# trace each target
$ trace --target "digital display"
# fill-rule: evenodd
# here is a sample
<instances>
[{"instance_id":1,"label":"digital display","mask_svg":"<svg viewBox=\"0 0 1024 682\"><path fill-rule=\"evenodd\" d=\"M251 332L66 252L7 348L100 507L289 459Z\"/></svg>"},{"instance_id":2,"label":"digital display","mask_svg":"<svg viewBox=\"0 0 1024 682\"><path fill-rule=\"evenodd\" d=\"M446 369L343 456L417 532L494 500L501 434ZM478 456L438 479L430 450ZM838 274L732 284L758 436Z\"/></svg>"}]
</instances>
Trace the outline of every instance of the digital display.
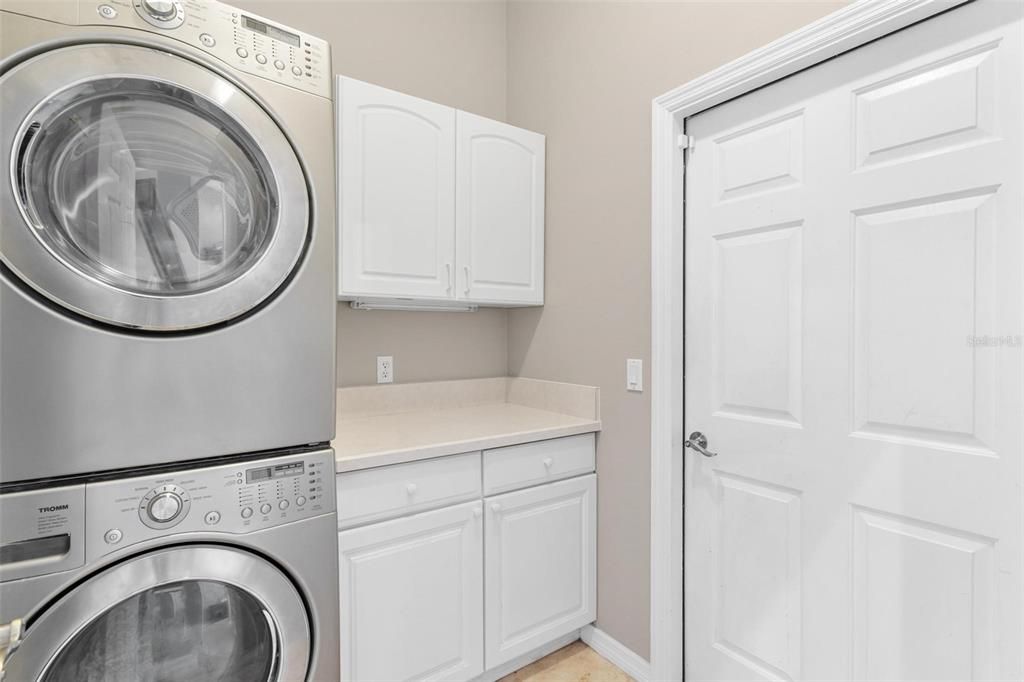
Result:
<instances>
[{"instance_id":1,"label":"digital display","mask_svg":"<svg viewBox=\"0 0 1024 682\"><path fill-rule=\"evenodd\" d=\"M300 461L291 463L256 469L250 469L246 471L246 483L256 483L276 478L280 478L300 475L304 473L304 462Z\"/></svg>"},{"instance_id":2,"label":"digital display","mask_svg":"<svg viewBox=\"0 0 1024 682\"><path fill-rule=\"evenodd\" d=\"M300 36L289 32L244 15L242 15L243 25L249 30L286 43L298 48L301 43Z\"/></svg>"},{"instance_id":3,"label":"digital display","mask_svg":"<svg viewBox=\"0 0 1024 682\"><path fill-rule=\"evenodd\" d=\"M258 482L272 478L273 474L272 469L268 467L268 468L255 469L247 470L246 475L246 482L249 483Z\"/></svg>"}]
</instances>

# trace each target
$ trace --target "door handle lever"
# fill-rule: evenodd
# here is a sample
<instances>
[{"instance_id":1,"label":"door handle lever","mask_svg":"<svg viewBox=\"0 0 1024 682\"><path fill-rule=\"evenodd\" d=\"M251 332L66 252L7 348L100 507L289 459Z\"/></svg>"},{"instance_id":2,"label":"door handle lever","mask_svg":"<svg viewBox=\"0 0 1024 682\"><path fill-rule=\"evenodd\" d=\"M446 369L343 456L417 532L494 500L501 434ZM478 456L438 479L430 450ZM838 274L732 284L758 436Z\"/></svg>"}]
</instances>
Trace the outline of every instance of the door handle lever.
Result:
<instances>
[{"instance_id":1,"label":"door handle lever","mask_svg":"<svg viewBox=\"0 0 1024 682\"><path fill-rule=\"evenodd\" d=\"M695 450L707 458L716 457L718 453L707 450L708 441L705 435L698 431L696 431L690 434L689 439L685 441L684 446Z\"/></svg>"}]
</instances>

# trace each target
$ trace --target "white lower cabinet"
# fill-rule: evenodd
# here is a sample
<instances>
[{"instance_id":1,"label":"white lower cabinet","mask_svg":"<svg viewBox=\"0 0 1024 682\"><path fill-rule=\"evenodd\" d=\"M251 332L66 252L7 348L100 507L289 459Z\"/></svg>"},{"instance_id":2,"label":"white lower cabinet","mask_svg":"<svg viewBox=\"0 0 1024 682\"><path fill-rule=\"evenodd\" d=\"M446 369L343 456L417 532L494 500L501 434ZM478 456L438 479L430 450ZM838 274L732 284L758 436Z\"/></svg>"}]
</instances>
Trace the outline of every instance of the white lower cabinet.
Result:
<instances>
[{"instance_id":1,"label":"white lower cabinet","mask_svg":"<svg viewBox=\"0 0 1024 682\"><path fill-rule=\"evenodd\" d=\"M346 531L339 533L342 680L350 682L394 682L408 680L470 680L483 672L483 535L480 500Z\"/></svg>"},{"instance_id":2,"label":"white lower cabinet","mask_svg":"<svg viewBox=\"0 0 1024 682\"><path fill-rule=\"evenodd\" d=\"M593 621L596 614L596 481L592 433L517 446L338 474L341 671L342 682L466 681L536 650ZM488 490L515 490L482 498L481 482L489 481ZM448 504L431 512L423 509Z\"/></svg>"},{"instance_id":3,"label":"white lower cabinet","mask_svg":"<svg viewBox=\"0 0 1024 682\"><path fill-rule=\"evenodd\" d=\"M596 475L593 474L485 499L485 663L487 668L494 668L593 621L596 616Z\"/></svg>"}]
</instances>

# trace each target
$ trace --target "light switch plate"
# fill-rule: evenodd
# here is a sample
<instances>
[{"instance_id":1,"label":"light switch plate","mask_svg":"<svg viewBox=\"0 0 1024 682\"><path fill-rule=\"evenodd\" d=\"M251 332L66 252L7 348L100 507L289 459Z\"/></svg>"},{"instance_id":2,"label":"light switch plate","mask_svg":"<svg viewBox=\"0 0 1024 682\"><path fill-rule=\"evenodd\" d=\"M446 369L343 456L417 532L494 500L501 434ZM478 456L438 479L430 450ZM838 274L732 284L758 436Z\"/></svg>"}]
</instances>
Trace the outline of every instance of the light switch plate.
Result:
<instances>
[{"instance_id":1,"label":"light switch plate","mask_svg":"<svg viewBox=\"0 0 1024 682\"><path fill-rule=\"evenodd\" d=\"M643 363L642 359L627 359L626 363L627 375L626 387L628 391L643 392Z\"/></svg>"},{"instance_id":2,"label":"light switch plate","mask_svg":"<svg viewBox=\"0 0 1024 682\"><path fill-rule=\"evenodd\" d=\"M393 383L394 379L394 365L392 356L377 356L377 384L386 384Z\"/></svg>"}]
</instances>

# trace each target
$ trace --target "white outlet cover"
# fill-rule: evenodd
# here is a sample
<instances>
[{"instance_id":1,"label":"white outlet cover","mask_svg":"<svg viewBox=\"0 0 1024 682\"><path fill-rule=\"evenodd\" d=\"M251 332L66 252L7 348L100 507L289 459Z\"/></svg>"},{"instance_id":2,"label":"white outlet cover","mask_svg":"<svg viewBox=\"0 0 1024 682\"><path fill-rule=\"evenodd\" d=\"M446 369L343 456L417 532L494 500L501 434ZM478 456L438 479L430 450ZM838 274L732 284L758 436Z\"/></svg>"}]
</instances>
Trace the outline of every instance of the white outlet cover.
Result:
<instances>
[{"instance_id":1,"label":"white outlet cover","mask_svg":"<svg viewBox=\"0 0 1024 682\"><path fill-rule=\"evenodd\" d=\"M627 359L626 364L627 372L626 387L628 391L643 392L643 363L642 359Z\"/></svg>"},{"instance_id":2,"label":"white outlet cover","mask_svg":"<svg viewBox=\"0 0 1024 682\"><path fill-rule=\"evenodd\" d=\"M393 383L394 379L394 365L392 356L377 356L377 383L382 384Z\"/></svg>"}]
</instances>

